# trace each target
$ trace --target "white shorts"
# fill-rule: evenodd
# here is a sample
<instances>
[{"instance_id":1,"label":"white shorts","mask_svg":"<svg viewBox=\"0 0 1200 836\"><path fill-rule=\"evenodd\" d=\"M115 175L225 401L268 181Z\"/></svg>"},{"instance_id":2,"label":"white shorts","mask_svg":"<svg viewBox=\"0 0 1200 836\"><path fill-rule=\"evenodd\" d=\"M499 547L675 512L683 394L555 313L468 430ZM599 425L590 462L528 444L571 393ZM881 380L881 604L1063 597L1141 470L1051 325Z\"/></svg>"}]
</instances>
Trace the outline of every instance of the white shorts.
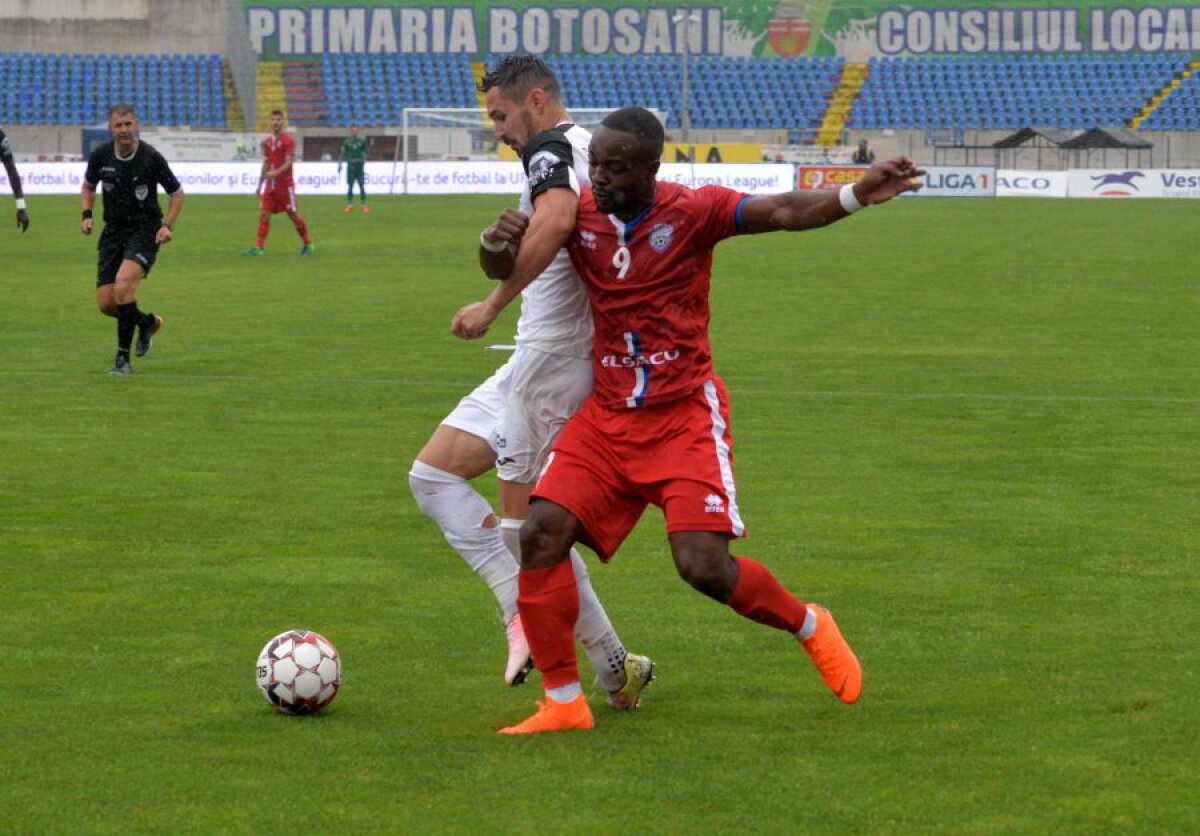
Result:
<instances>
[{"instance_id":1,"label":"white shorts","mask_svg":"<svg viewBox=\"0 0 1200 836\"><path fill-rule=\"evenodd\" d=\"M441 423L485 439L496 452L498 476L503 480L524 484L535 483L555 439L568 418L580 407L592 388L591 359L550 354L520 345L509 360L461 401Z\"/></svg>"}]
</instances>

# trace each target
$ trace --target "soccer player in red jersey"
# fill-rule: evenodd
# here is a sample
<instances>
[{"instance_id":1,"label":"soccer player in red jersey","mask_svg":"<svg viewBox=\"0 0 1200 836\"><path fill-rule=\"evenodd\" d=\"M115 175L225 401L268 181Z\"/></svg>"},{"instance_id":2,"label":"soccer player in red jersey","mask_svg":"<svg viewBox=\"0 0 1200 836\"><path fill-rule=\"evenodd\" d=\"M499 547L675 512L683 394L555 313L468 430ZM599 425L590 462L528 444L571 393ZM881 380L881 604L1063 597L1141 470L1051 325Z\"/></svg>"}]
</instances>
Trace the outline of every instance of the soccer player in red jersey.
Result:
<instances>
[{"instance_id":1,"label":"soccer player in red jersey","mask_svg":"<svg viewBox=\"0 0 1200 836\"><path fill-rule=\"evenodd\" d=\"M594 321L592 395L564 427L534 492L530 516L522 529L518 608L548 697L533 716L501 733L518 734L590 728L592 719L579 680L572 632L577 606L568 548L581 541L607 562L651 503L660 507L666 517L669 543L677 571L693 587L751 620L791 633L802 644L829 688L845 703L855 703L862 690L861 666L827 609L799 601L758 560L729 552L730 540L745 535L733 474L728 395L714 371L708 330L712 248L733 235L819 228L920 186L912 181L925 173L903 156L872 167L858 184L833 192L799 191L755 198L717 185L695 189L656 180L665 136L656 116L641 108L625 108L607 116L588 149L591 190L582 193L567 248L587 290ZM464 339L480 336L535 269L518 255L518 265L488 299L461 309L451 329Z\"/></svg>"},{"instance_id":2,"label":"soccer player in red jersey","mask_svg":"<svg viewBox=\"0 0 1200 836\"><path fill-rule=\"evenodd\" d=\"M284 130L285 118L281 110L273 110L271 116L271 133L263 140L262 147L264 159L256 192L260 197L260 215L255 246L242 253L247 256L259 256L264 254L264 245L269 232L271 215L285 212L294 225L303 243L300 256L310 256L315 250L309 235L306 223L297 210L293 177L293 168L296 146L295 139Z\"/></svg>"}]
</instances>

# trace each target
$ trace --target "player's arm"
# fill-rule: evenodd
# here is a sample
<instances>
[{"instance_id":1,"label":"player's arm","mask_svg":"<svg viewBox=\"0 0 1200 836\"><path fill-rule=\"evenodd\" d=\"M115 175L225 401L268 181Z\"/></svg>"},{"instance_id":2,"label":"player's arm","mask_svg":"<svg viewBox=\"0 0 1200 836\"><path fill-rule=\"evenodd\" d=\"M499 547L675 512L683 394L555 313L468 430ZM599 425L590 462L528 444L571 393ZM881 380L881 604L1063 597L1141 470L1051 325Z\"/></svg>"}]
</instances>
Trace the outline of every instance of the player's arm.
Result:
<instances>
[{"instance_id":1,"label":"player's arm","mask_svg":"<svg viewBox=\"0 0 1200 836\"><path fill-rule=\"evenodd\" d=\"M96 184L88 181L87 175L85 175L80 193L81 215L81 224L80 229L82 234L88 235L92 233L94 224L93 213L96 191Z\"/></svg>"},{"instance_id":2,"label":"player's arm","mask_svg":"<svg viewBox=\"0 0 1200 836\"><path fill-rule=\"evenodd\" d=\"M272 178L278 178L292 169L294 157L291 153L285 156L284 163L272 173Z\"/></svg>"},{"instance_id":3,"label":"player's arm","mask_svg":"<svg viewBox=\"0 0 1200 836\"><path fill-rule=\"evenodd\" d=\"M840 220L861 208L885 202L901 194L919 189L921 185L912 179L924 175L925 171L916 167L912 160L906 157L898 157L872 166L859 182L836 191L800 190L777 195L767 195L751 198L744 203L741 210L741 230L750 234L783 230L799 231L821 227Z\"/></svg>"},{"instance_id":4,"label":"player's arm","mask_svg":"<svg viewBox=\"0 0 1200 836\"><path fill-rule=\"evenodd\" d=\"M507 306L515 298L550 265L559 250L565 246L574 227L579 199L578 195L572 188L558 187L549 189L534 198L534 211L520 240L511 268L486 299L466 306L458 311L452 322L452 333L463 339L473 339L483 336L494 321Z\"/></svg>"},{"instance_id":5,"label":"player's arm","mask_svg":"<svg viewBox=\"0 0 1200 836\"><path fill-rule=\"evenodd\" d=\"M480 266L487 277L494 279L504 279L512 273L515 263L515 255L529 224L529 217L516 209L508 208L490 226L484 229L480 236L479 257Z\"/></svg>"},{"instance_id":6,"label":"player's arm","mask_svg":"<svg viewBox=\"0 0 1200 836\"><path fill-rule=\"evenodd\" d=\"M8 176L16 204L16 219L17 225L23 233L28 228L29 222L23 190L22 183L12 154L5 138L0 155L3 160L3 164Z\"/></svg>"},{"instance_id":7,"label":"player's arm","mask_svg":"<svg viewBox=\"0 0 1200 836\"><path fill-rule=\"evenodd\" d=\"M169 203L160 228L156 234L156 243L163 244L173 239L173 231L174 225L182 209L185 198L184 190L180 187L173 192L169 194Z\"/></svg>"}]
</instances>

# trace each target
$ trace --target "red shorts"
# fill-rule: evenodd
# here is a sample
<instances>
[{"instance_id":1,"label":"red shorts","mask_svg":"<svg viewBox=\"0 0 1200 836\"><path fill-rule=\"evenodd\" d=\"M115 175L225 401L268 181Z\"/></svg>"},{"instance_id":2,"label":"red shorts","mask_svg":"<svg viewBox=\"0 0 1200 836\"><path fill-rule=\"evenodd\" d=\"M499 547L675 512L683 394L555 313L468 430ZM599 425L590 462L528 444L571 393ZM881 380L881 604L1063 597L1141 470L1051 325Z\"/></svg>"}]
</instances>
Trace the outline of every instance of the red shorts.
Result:
<instances>
[{"instance_id":1,"label":"red shorts","mask_svg":"<svg viewBox=\"0 0 1200 836\"><path fill-rule=\"evenodd\" d=\"M668 532L711 531L738 537L746 534L736 501L727 393L719 379L714 378L687 396L669 403L642 408L613 410L601 406L591 396L561 431L533 494L562 506L579 519L587 535L583 541L607 562L637 523L649 503L664 509Z\"/></svg>"},{"instance_id":2,"label":"red shorts","mask_svg":"<svg viewBox=\"0 0 1200 836\"><path fill-rule=\"evenodd\" d=\"M282 182L278 180L268 180L264 185L260 205L261 210L271 213L296 212L296 203L293 182Z\"/></svg>"}]
</instances>

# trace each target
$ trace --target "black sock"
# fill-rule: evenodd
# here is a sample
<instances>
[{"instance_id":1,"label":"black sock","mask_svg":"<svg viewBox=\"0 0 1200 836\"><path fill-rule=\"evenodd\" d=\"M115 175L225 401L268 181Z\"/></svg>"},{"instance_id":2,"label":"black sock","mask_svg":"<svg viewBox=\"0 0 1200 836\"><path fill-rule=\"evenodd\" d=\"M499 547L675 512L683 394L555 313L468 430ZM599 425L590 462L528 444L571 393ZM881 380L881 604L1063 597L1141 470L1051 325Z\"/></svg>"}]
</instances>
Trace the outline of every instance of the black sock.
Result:
<instances>
[{"instance_id":1,"label":"black sock","mask_svg":"<svg viewBox=\"0 0 1200 836\"><path fill-rule=\"evenodd\" d=\"M130 303L117 305L117 312L118 352L128 356L133 341L134 333L140 317L140 313L136 301Z\"/></svg>"},{"instance_id":2,"label":"black sock","mask_svg":"<svg viewBox=\"0 0 1200 836\"><path fill-rule=\"evenodd\" d=\"M139 320L139 328L145 329L152 328L155 323L155 316L153 312L140 313Z\"/></svg>"}]
</instances>

